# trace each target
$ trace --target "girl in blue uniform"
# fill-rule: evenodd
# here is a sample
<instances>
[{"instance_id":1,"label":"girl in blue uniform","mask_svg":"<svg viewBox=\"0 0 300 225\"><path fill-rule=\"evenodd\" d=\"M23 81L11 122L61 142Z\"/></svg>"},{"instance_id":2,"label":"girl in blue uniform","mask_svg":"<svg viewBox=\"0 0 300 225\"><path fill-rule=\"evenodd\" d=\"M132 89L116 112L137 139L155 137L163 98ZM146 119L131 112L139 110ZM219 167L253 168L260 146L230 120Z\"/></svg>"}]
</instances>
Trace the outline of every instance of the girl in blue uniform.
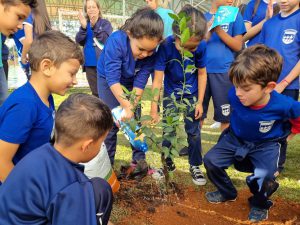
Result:
<instances>
[{"instance_id":1,"label":"girl in blue uniform","mask_svg":"<svg viewBox=\"0 0 300 225\"><path fill-rule=\"evenodd\" d=\"M163 22L159 15L153 10L149 8L140 9L131 16L119 30L113 33L108 39L98 61L97 67L98 83L98 91L99 97L112 109L120 105L124 110L124 120L131 119L134 115L132 104L127 100L123 98L123 94L122 85L131 90L135 90L138 96L142 96L146 84L149 76L153 72L154 62L154 53L163 36ZM107 137L105 142L111 162L113 165L116 147L118 127L114 125ZM133 163L145 159L145 154L137 150L133 149Z\"/></svg>"},{"instance_id":2,"label":"girl in blue uniform","mask_svg":"<svg viewBox=\"0 0 300 225\"><path fill-rule=\"evenodd\" d=\"M184 62L185 66L191 65L195 65L197 70L186 74L186 85L190 86L189 90L191 94L185 93L184 97L192 102L194 97L198 99L198 103L195 109L187 115L193 119L192 122L185 118L185 130L187 134L189 143L188 150L190 169L193 181L197 185L204 185L206 181L199 167L202 163L200 129L200 120L203 110L202 105L206 84L207 77L206 72L206 44L203 40L206 32L206 22L202 13L191 6L187 5L181 11L191 18L191 19L187 26L194 35L183 45L180 44L180 39L175 35L179 33L179 28L177 24L173 23L173 28L174 36L170 36L161 44L157 53L155 67L155 74L152 89L161 89L163 80L164 78L164 97L170 97L174 93L179 102L180 98L176 90L183 88L182 84L185 80L181 65L177 61L177 60L181 61L180 49L183 48L192 52L193 56ZM153 122L157 122L159 118L157 107L158 95L151 105L151 115L153 119ZM175 166L171 158L167 158L166 163L169 171L175 171ZM170 106L170 100L164 99L163 104L164 111L172 106ZM162 145L169 148L171 144L168 140L164 140Z\"/></svg>"},{"instance_id":3,"label":"girl in blue uniform","mask_svg":"<svg viewBox=\"0 0 300 225\"><path fill-rule=\"evenodd\" d=\"M274 15L278 13L279 11L278 4L277 6L276 1L270 0L251 0L248 4L245 10L244 17L245 26L247 31L247 32L243 37L243 41L248 43L247 44L247 48L255 44L259 43L259 39L261 30L264 23Z\"/></svg>"},{"instance_id":4,"label":"girl in blue uniform","mask_svg":"<svg viewBox=\"0 0 300 225\"><path fill-rule=\"evenodd\" d=\"M97 59L99 58L101 51L101 46L98 47L98 45L104 44L109 36L112 32L112 28L111 23L107 20L102 18L100 8L98 1L94 0L87 0L84 6L84 11L86 15L86 19L80 11L79 13L79 20L81 25L79 31L76 35L76 42L83 46L84 46L84 50L85 62L84 67L89 85L93 95L98 97L97 84L97 69L96 71Z\"/></svg>"}]
</instances>

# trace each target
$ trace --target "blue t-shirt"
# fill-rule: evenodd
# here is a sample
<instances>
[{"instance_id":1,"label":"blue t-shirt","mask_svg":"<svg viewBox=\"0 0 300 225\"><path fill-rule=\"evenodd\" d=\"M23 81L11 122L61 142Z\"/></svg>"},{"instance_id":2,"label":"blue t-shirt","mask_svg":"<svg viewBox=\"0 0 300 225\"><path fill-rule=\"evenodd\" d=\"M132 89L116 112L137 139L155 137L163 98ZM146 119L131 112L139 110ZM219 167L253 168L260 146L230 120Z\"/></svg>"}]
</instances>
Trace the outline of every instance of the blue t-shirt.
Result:
<instances>
[{"instance_id":1,"label":"blue t-shirt","mask_svg":"<svg viewBox=\"0 0 300 225\"><path fill-rule=\"evenodd\" d=\"M255 2L258 0L251 0L247 5L247 6L244 13L244 21L247 22L251 23L252 27L256 25L264 19L265 17L268 4L262 0L260 0L260 2L257 8L257 10L255 14L253 15L254 8L255 6ZM259 43L260 33L260 32L252 38L247 42L247 47L249 47L255 44Z\"/></svg>"},{"instance_id":2,"label":"blue t-shirt","mask_svg":"<svg viewBox=\"0 0 300 225\"><path fill-rule=\"evenodd\" d=\"M231 128L235 135L243 140L251 142L258 142L264 140L270 139L279 138L285 135L287 131L284 123L290 119L295 119L300 117L300 103L287 96L282 95L274 91L271 94L270 99L266 106L260 109L252 109L241 104L241 103L236 95L235 88L232 88L229 92L229 100L230 104L233 109L230 119L230 124Z\"/></svg>"},{"instance_id":3,"label":"blue t-shirt","mask_svg":"<svg viewBox=\"0 0 300 225\"><path fill-rule=\"evenodd\" d=\"M169 13L174 13L171 9L161 8L163 7L159 7L155 10L157 14L159 14L163 21L164 25L164 30L163 37L165 38L173 34L172 27L173 21L174 21L169 15Z\"/></svg>"},{"instance_id":4,"label":"blue t-shirt","mask_svg":"<svg viewBox=\"0 0 300 225\"><path fill-rule=\"evenodd\" d=\"M15 166L1 187L0 196L0 225L23 224L31 224L39 225L43 224L60 225L67 225L82 224L97 225L93 186L89 180L83 173L84 166L72 162L63 156L49 144L45 144L29 154Z\"/></svg>"},{"instance_id":5,"label":"blue t-shirt","mask_svg":"<svg viewBox=\"0 0 300 225\"><path fill-rule=\"evenodd\" d=\"M23 29L19 30L15 33L13 35L13 39L15 43L16 48L18 56L21 57L22 55L23 43L22 45L21 40L25 38L25 33Z\"/></svg>"},{"instance_id":6,"label":"blue t-shirt","mask_svg":"<svg viewBox=\"0 0 300 225\"><path fill-rule=\"evenodd\" d=\"M184 76L182 68L180 63L174 60L175 59L180 60L181 62L182 58L180 52L176 49L174 36L169 36L159 47L156 57L155 66L155 70L164 71L165 76L164 77L164 94L171 95L174 91L177 97L177 91L182 88L182 84L184 80ZM193 58L190 60L185 60L185 69L189 65L195 65L196 68L204 68L206 65L206 41L201 41L198 46L195 52L193 52ZM197 69L191 73L186 73L186 84L192 86L189 89L192 95L198 92L198 76Z\"/></svg>"},{"instance_id":7,"label":"blue t-shirt","mask_svg":"<svg viewBox=\"0 0 300 225\"><path fill-rule=\"evenodd\" d=\"M88 22L87 24L86 33L87 31L85 46L84 45L84 50L85 66L92 66L96 67L97 63L96 51L95 50L93 37L93 33L90 22Z\"/></svg>"},{"instance_id":8,"label":"blue t-shirt","mask_svg":"<svg viewBox=\"0 0 300 225\"><path fill-rule=\"evenodd\" d=\"M108 38L104 48L99 58L97 65L97 73L99 78L105 78L109 86L111 86L114 84L119 83L126 86L128 85L142 89L146 86L149 76L154 70L154 66L155 54L140 60L139 59L135 60L132 54L130 43L130 41L125 31L120 30L115 32Z\"/></svg>"},{"instance_id":9,"label":"blue t-shirt","mask_svg":"<svg viewBox=\"0 0 300 225\"><path fill-rule=\"evenodd\" d=\"M264 44L269 47L276 49L280 54L283 58L283 66L282 71L278 80L278 83L284 79L290 72L295 66L298 62L300 58L300 9L299 9L287 17L283 17L279 14L265 22L262 29L261 33L260 42ZM289 84L286 89L299 89L299 76L294 81Z\"/></svg>"},{"instance_id":10,"label":"blue t-shirt","mask_svg":"<svg viewBox=\"0 0 300 225\"><path fill-rule=\"evenodd\" d=\"M234 51L229 48L219 37L214 31L210 38L207 42L207 63L206 67L208 73L227 73L231 65L234 60ZM229 35L233 37L238 35L242 35L247 31L244 24L243 19L239 12L234 23L226 24L220 27ZM204 14L207 21L209 21L213 15L208 12Z\"/></svg>"},{"instance_id":11,"label":"blue t-shirt","mask_svg":"<svg viewBox=\"0 0 300 225\"><path fill-rule=\"evenodd\" d=\"M0 108L0 139L6 142L17 144L20 144L19 148L16 153L13 159L13 163L16 164L27 154L34 149L50 141L53 129L54 121L54 105L53 98L50 94L49 99L50 107L46 106L42 101L30 83L28 82L14 91L7 99Z\"/></svg>"}]
</instances>

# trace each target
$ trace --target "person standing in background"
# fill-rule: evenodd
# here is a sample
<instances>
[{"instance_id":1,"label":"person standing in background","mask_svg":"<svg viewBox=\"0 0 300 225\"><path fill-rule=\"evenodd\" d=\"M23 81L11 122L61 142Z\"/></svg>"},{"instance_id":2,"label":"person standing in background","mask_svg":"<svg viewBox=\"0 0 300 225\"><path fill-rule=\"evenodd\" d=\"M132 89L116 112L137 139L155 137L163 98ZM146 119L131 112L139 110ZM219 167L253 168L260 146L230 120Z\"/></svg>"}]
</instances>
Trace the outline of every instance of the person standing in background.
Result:
<instances>
[{"instance_id":1,"label":"person standing in background","mask_svg":"<svg viewBox=\"0 0 300 225\"><path fill-rule=\"evenodd\" d=\"M99 1L95 0L89 0L85 2L84 9L85 18L82 11L79 12L78 18L81 25L77 34L76 35L76 42L83 46L84 46L84 57L85 59L84 68L89 85L93 95L98 97L97 84L97 71L96 67L97 65L97 61L102 51L103 46L113 30L111 24L108 20L102 18Z\"/></svg>"}]
</instances>

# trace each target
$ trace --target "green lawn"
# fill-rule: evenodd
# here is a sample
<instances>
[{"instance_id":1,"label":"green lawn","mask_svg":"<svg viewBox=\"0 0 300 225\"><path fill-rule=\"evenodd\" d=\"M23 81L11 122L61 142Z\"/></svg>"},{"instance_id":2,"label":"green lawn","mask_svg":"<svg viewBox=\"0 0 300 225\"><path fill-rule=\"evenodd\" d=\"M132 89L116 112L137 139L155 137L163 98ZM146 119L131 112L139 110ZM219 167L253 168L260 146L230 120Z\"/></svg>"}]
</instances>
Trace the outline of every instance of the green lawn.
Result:
<instances>
[{"instance_id":1,"label":"green lawn","mask_svg":"<svg viewBox=\"0 0 300 225\"><path fill-rule=\"evenodd\" d=\"M300 145L298 144L300 140L300 135L294 138L289 144L286 164L284 172L279 177L280 188L274 195L300 203ZM205 154L216 142L220 133L218 130L209 129L209 124L211 124L212 106L210 108L207 121L202 130L202 143L203 153ZM115 168L118 169L122 163L128 163L131 159L131 149L128 142L121 133L119 133ZM175 181L183 185L193 185L188 170L188 162L186 157L184 158L180 157L175 159L175 163L178 171L178 177L175 177ZM245 179L247 174L239 172L229 167L228 172L237 188L246 188ZM156 167L160 167L160 158L159 153L149 151L147 154L147 160L150 165ZM87 88L73 88L63 97L54 95L56 106L57 106L71 93L81 92L86 93L91 93ZM149 98L150 89L147 88L143 97L143 113L146 114L149 112L150 103ZM211 190L212 186L208 181L208 185L205 186L205 189Z\"/></svg>"}]
</instances>

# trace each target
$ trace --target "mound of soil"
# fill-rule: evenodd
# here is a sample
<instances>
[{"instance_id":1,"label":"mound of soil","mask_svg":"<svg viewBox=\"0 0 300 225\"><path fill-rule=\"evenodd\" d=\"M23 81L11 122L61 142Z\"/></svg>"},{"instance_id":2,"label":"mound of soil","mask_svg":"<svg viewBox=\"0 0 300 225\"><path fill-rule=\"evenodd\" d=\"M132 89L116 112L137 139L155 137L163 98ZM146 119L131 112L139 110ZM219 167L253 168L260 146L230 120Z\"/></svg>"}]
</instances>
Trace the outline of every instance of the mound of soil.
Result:
<instances>
[{"instance_id":1,"label":"mound of soil","mask_svg":"<svg viewBox=\"0 0 300 225\"><path fill-rule=\"evenodd\" d=\"M248 190L243 190L239 191L239 195L236 201L232 202L217 204L211 204L206 201L204 195L204 191L194 187L188 187L181 190L175 183L169 189L168 196L162 185L153 182L146 182L122 181L122 187L115 198L115 204L117 204L122 208L124 207L130 211L130 215L120 220L116 225L205 225L221 225L244 224L252 224L247 219L249 211L248 199L251 195ZM281 224L290 225L300 225L300 204L289 202L280 198L273 198L274 205L269 212L269 219L258 224L271 225L277 225Z\"/></svg>"}]
</instances>

